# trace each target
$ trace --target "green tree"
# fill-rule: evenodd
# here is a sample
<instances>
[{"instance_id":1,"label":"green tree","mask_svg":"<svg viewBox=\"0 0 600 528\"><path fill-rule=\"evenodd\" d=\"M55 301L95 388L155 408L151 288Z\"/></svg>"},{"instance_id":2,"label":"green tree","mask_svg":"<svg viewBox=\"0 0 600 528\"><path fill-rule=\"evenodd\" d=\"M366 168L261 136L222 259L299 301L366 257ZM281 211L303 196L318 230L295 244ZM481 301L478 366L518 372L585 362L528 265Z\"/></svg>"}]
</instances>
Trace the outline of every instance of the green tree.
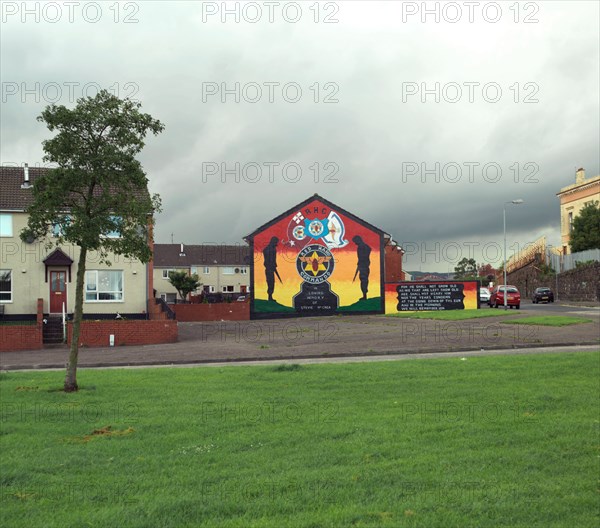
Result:
<instances>
[{"instance_id":1,"label":"green tree","mask_svg":"<svg viewBox=\"0 0 600 528\"><path fill-rule=\"evenodd\" d=\"M459 261L455 268L455 272L454 279L464 279L472 277L476 277L478 273L477 265L475 259L468 259L465 257Z\"/></svg>"},{"instance_id":2,"label":"green tree","mask_svg":"<svg viewBox=\"0 0 600 528\"><path fill-rule=\"evenodd\" d=\"M195 291L202 285L197 274L189 275L184 271L173 271L169 273L169 281L177 291L182 299L185 301L190 293Z\"/></svg>"},{"instance_id":3,"label":"green tree","mask_svg":"<svg viewBox=\"0 0 600 528\"><path fill-rule=\"evenodd\" d=\"M100 262L110 266L109 252L146 262L152 257L149 245L154 220L153 213L160 211L160 196L150 196L146 174L136 156L143 149L145 136L151 131L155 136L165 128L161 122L139 111L141 104L127 99L122 100L103 89L96 96L79 99L75 108L69 109L64 106L48 105L37 119L57 135L43 142L44 160L58 166L35 180L27 227L20 232L21 239L44 239L48 248L54 243L45 237L52 225L59 224L58 236L53 240L55 245L69 243L79 247L76 282L76 299L73 318L73 332L64 386L66 392L77 391L77 368L80 327L83 311L84 282L88 252L97 251ZM116 232L118 236L106 236Z\"/></svg>"},{"instance_id":4,"label":"green tree","mask_svg":"<svg viewBox=\"0 0 600 528\"><path fill-rule=\"evenodd\" d=\"M597 200L584 206L578 215L574 218L573 223L572 230L570 234L570 244L572 252L578 252L593 249L600 249L600 203Z\"/></svg>"}]
</instances>

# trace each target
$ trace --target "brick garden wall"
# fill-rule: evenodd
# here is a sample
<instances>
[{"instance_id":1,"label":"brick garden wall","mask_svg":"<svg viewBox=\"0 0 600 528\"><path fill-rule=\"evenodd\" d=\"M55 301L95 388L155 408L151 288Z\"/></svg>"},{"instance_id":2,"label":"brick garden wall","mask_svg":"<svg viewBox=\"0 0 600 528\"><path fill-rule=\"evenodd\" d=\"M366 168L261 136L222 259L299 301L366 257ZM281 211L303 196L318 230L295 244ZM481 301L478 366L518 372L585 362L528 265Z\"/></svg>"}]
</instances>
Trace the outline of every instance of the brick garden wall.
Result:
<instances>
[{"instance_id":1,"label":"brick garden wall","mask_svg":"<svg viewBox=\"0 0 600 528\"><path fill-rule=\"evenodd\" d=\"M0 352L7 351L30 350L39 349L43 348L43 299L37 299L37 319L35 324L31 325L0 325Z\"/></svg>"},{"instance_id":2,"label":"brick garden wall","mask_svg":"<svg viewBox=\"0 0 600 528\"><path fill-rule=\"evenodd\" d=\"M250 302L232 302L230 303L211 303L189 304L178 304L168 305L175 311L177 320L182 322L203 321L240 320L250 320Z\"/></svg>"},{"instance_id":3,"label":"brick garden wall","mask_svg":"<svg viewBox=\"0 0 600 528\"><path fill-rule=\"evenodd\" d=\"M41 349L43 346L42 323L37 323L32 325L0 325L0 352L11 351Z\"/></svg>"},{"instance_id":4,"label":"brick garden wall","mask_svg":"<svg viewBox=\"0 0 600 528\"><path fill-rule=\"evenodd\" d=\"M91 347L109 347L109 337L112 333L115 337L115 346L126 345L141 345L170 343L177 342L178 334L177 321L169 320L124 320L118 321L113 320L109 321L85 321L81 322L80 345ZM72 342L72 323L68 323L67 332L68 344Z\"/></svg>"}]
</instances>

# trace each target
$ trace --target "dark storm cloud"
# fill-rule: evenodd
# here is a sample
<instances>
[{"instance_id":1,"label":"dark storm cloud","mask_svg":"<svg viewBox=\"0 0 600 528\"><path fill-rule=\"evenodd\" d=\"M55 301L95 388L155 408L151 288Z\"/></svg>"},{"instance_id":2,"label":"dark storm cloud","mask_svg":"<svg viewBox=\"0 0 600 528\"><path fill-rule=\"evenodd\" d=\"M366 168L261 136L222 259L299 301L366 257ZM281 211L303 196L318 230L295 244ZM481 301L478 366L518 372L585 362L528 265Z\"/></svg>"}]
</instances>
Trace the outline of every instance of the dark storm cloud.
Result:
<instances>
[{"instance_id":1,"label":"dark storm cloud","mask_svg":"<svg viewBox=\"0 0 600 528\"><path fill-rule=\"evenodd\" d=\"M316 192L392 234L397 241L409 244L408 269L445 269L454 265L449 248L459 246L464 257L475 245L502 243L502 213L504 202L522 197L524 205L507 207L509 241L522 246L543 235L556 244L559 226L558 189L573 182L576 167L584 166L589 177L599 173L598 3L588 2L537 2L539 24L513 24L506 9L499 23L424 23L417 17L403 24L400 2L339 2L338 24L312 23L308 11L296 25L278 19L273 23L221 23L217 16L203 22L201 2L138 2L137 24L114 23L107 8L97 25L78 18L72 23L36 23L10 19L2 26L1 47L3 93L1 127L2 161L41 163L41 142L49 133L34 120L54 93L43 88L58 82L63 92L58 104L74 105L67 83L77 83L72 95L94 95L94 83L140 100L144 110L165 123L165 133L149 139L141 158L154 191L162 195L164 212L157 218L156 241L197 242L233 243L284 210ZM436 83L458 83L464 95L457 103L403 93L407 86ZM238 82L259 84L263 96L257 101L221 99L222 82L230 89ZM480 86L470 103L464 83L497 83L503 95L495 104L482 99ZM291 82L301 87L302 95L296 103L285 100L281 88ZM288 181L281 169L286 164L298 165L302 172L299 181ZM231 170L238 162L241 171L222 180L221 163ZM21 91L22 83L40 92L38 99ZM533 85L537 102L523 103ZM270 103L266 83L278 83ZM207 164L218 164L219 173L206 172ZM220 92L212 96L205 90L217 86ZM263 167L260 179L252 169L257 165ZM519 83L519 102L515 102L515 83ZM267 164L280 163L270 174ZM434 251L422 258L421 249ZM469 174L468 164L479 164Z\"/></svg>"}]
</instances>

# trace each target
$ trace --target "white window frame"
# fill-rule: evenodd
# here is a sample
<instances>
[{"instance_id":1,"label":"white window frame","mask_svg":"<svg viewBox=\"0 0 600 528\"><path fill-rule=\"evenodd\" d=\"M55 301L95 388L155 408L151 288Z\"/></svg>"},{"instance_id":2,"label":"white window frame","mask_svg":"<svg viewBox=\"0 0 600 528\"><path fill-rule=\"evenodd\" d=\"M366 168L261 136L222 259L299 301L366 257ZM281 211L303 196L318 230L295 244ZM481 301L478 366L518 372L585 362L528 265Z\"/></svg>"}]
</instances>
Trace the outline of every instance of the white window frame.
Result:
<instances>
[{"instance_id":1,"label":"white window frame","mask_svg":"<svg viewBox=\"0 0 600 528\"><path fill-rule=\"evenodd\" d=\"M13 300L14 284L13 286L14 279L12 271L12 269L0 269L0 274L5 272L9 272L10 284L10 292L1 292L5 294L9 293L10 297L8 300L2 299L0 299L0 303L4 304L8 304L13 303L14 298Z\"/></svg>"},{"instance_id":2,"label":"white window frame","mask_svg":"<svg viewBox=\"0 0 600 528\"><path fill-rule=\"evenodd\" d=\"M56 238L60 236L64 235L64 224L67 224L71 222L71 216L66 214L63 218L64 222L61 223L57 222L53 224L52 229L52 237Z\"/></svg>"},{"instance_id":3,"label":"white window frame","mask_svg":"<svg viewBox=\"0 0 600 528\"><path fill-rule=\"evenodd\" d=\"M222 268L222 274L225 275L234 275L235 273L235 267L232 267L226 266Z\"/></svg>"},{"instance_id":4,"label":"white window frame","mask_svg":"<svg viewBox=\"0 0 600 528\"><path fill-rule=\"evenodd\" d=\"M122 237L121 233L117 231L114 231L101 235L102 238L117 239ZM111 215L111 219L119 219L122 221L121 217L117 215Z\"/></svg>"},{"instance_id":5,"label":"white window frame","mask_svg":"<svg viewBox=\"0 0 600 528\"><path fill-rule=\"evenodd\" d=\"M248 269L245 267L241 268L240 269L240 274L246 274L248 273Z\"/></svg>"},{"instance_id":6,"label":"white window frame","mask_svg":"<svg viewBox=\"0 0 600 528\"><path fill-rule=\"evenodd\" d=\"M10 213L0 213L0 237L4 238L13 237L13 215Z\"/></svg>"},{"instance_id":7,"label":"white window frame","mask_svg":"<svg viewBox=\"0 0 600 528\"><path fill-rule=\"evenodd\" d=\"M89 303L125 303L125 275L123 270L102 269L100 270L86 270L86 274L84 284L84 302ZM108 272L110 273L117 272L121 273L121 283L122 287L121 294L121 299L100 299L98 298L101 293L120 293L118 292L105 292L98 290L99 281L98 278L98 272ZM88 290L87 285L87 279L88 273L96 273L96 290L92 291ZM87 299L88 293L93 293L94 291L96 294L96 299Z\"/></svg>"},{"instance_id":8,"label":"white window frame","mask_svg":"<svg viewBox=\"0 0 600 528\"><path fill-rule=\"evenodd\" d=\"M198 275L198 267L196 266L191 266L190 269L190 275Z\"/></svg>"},{"instance_id":9,"label":"white window frame","mask_svg":"<svg viewBox=\"0 0 600 528\"><path fill-rule=\"evenodd\" d=\"M210 267L206 266L204 266L203 269L203 274L210 274Z\"/></svg>"},{"instance_id":10,"label":"white window frame","mask_svg":"<svg viewBox=\"0 0 600 528\"><path fill-rule=\"evenodd\" d=\"M166 303L172 304L176 303L177 299L177 294L175 293L165 293L160 295ZM169 296L172 299L170 300L169 301Z\"/></svg>"},{"instance_id":11,"label":"white window frame","mask_svg":"<svg viewBox=\"0 0 600 528\"><path fill-rule=\"evenodd\" d=\"M569 211L568 214L568 229L569 233L571 233L573 229L573 222L574 218L573 211Z\"/></svg>"},{"instance_id":12,"label":"white window frame","mask_svg":"<svg viewBox=\"0 0 600 528\"><path fill-rule=\"evenodd\" d=\"M167 280L169 280L169 273L176 271L173 269L163 269L162 272L162 279Z\"/></svg>"}]
</instances>

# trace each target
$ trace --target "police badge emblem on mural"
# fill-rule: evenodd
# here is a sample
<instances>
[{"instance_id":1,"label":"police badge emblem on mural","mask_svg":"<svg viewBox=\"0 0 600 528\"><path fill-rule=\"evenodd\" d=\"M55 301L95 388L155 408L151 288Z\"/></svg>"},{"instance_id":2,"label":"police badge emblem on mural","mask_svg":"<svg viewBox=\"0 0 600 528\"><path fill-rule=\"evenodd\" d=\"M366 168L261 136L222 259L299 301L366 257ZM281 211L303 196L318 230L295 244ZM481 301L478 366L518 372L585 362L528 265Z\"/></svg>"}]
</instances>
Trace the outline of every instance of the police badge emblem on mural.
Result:
<instances>
[{"instance_id":1,"label":"police badge emblem on mural","mask_svg":"<svg viewBox=\"0 0 600 528\"><path fill-rule=\"evenodd\" d=\"M334 258L330 250L325 246L318 244L311 244L304 247L298 254L296 261L296 268L299 274L304 281L313 284L319 284L324 282L332 275L335 264Z\"/></svg>"},{"instance_id":2,"label":"police badge emblem on mural","mask_svg":"<svg viewBox=\"0 0 600 528\"><path fill-rule=\"evenodd\" d=\"M314 196L283 213L252 233L248 238L252 245L254 255L253 259L251 317L262 317L300 315L324 315L338 313L382 313L383 232L318 196Z\"/></svg>"}]
</instances>

